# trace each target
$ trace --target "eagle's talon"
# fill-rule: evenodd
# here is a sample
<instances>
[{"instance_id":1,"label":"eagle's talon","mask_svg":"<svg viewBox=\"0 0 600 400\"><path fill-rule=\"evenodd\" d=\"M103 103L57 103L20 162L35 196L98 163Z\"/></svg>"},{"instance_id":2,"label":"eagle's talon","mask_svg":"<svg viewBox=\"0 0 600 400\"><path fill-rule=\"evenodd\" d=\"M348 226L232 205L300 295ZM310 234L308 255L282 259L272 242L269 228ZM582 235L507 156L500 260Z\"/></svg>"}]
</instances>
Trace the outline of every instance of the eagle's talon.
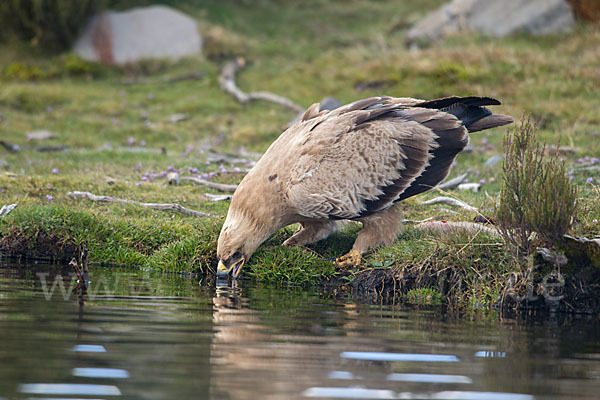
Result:
<instances>
[{"instance_id":1,"label":"eagle's talon","mask_svg":"<svg viewBox=\"0 0 600 400\"><path fill-rule=\"evenodd\" d=\"M359 266L362 260L362 255L357 250L353 249L346 254L335 259L335 263L338 267L342 268L353 267Z\"/></svg>"},{"instance_id":2,"label":"eagle's talon","mask_svg":"<svg viewBox=\"0 0 600 400\"><path fill-rule=\"evenodd\" d=\"M289 238L283 242L283 246L289 247L293 247L298 245L298 242L293 238L291 237Z\"/></svg>"}]
</instances>

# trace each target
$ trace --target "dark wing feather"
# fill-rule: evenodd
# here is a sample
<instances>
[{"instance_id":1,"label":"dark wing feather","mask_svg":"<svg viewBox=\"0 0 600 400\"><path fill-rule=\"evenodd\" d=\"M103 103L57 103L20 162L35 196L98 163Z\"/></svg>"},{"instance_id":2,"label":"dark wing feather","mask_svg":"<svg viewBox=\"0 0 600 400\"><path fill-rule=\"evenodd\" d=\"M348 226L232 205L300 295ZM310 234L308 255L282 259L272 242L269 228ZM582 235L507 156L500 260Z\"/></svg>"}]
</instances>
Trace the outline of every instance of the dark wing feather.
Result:
<instances>
[{"instance_id":1,"label":"dark wing feather","mask_svg":"<svg viewBox=\"0 0 600 400\"><path fill-rule=\"evenodd\" d=\"M496 99L491 98L487 97L478 97L474 96L464 97L452 96L450 97L443 98L417 103L415 106L417 107L439 109L443 109L451 106L454 104L459 103L465 105L476 106L497 105L501 105L501 102Z\"/></svg>"},{"instance_id":2,"label":"dark wing feather","mask_svg":"<svg viewBox=\"0 0 600 400\"><path fill-rule=\"evenodd\" d=\"M508 124L513 122L512 117L501 115L492 115L491 111L483 106L501 104L498 100L486 97L449 97L417 104L416 107L423 107L437 109L443 112L454 115L462 124L457 127L443 127L440 121L422 121L423 124L433 130L438 137L436 141L439 145L433 152L433 156L428 167L423 172L400 196L399 201L431 189L441 182L448 174L454 160L468 143L468 132L474 132Z\"/></svg>"}]
</instances>

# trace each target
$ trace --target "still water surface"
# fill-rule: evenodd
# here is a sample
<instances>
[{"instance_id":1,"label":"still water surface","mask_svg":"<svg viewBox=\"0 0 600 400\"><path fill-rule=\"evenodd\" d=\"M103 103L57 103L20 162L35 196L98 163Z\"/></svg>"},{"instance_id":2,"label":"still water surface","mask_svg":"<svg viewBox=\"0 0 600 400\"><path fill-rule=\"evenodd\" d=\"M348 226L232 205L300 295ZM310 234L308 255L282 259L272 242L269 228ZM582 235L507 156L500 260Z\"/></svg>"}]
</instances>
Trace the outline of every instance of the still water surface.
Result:
<instances>
[{"instance_id":1,"label":"still water surface","mask_svg":"<svg viewBox=\"0 0 600 400\"><path fill-rule=\"evenodd\" d=\"M243 282L238 288L217 287L189 278L127 269L92 267L91 286L86 299L71 294L71 270L45 265L0 265L0 399L311 399L315 398L386 399L464 399L507 400L600 398L600 322L596 319L559 316L532 321L490 317L473 320L446 317L439 308L417 310L403 306L378 306L354 303L351 299L330 299L315 291L276 288Z\"/></svg>"}]
</instances>

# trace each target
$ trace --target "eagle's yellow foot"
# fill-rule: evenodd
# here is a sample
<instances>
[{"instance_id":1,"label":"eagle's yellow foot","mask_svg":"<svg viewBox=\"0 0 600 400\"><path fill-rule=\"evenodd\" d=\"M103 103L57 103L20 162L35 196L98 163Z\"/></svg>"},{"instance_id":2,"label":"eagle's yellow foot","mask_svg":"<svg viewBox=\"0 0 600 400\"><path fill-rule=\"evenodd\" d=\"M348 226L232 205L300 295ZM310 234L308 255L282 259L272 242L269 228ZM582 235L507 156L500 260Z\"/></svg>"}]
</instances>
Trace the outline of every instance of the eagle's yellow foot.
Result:
<instances>
[{"instance_id":1,"label":"eagle's yellow foot","mask_svg":"<svg viewBox=\"0 0 600 400\"><path fill-rule=\"evenodd\" d=\"M352 249L346 254L340 257L336 258L335 263L337 266L342 268L353 267L359 266L362 260L362 256L358 250Z\"/></svg>"}]
</instances>

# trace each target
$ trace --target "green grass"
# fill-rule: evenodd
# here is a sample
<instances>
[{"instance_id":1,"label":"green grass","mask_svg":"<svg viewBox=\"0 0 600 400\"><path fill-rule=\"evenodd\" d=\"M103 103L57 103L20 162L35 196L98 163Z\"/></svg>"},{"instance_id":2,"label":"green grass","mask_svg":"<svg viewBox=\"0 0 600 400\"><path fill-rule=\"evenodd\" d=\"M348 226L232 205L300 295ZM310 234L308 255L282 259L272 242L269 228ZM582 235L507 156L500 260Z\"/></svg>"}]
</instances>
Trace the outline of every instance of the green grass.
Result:
<instances>
[{"instance_id":1,"label":"green grass","mask_svg":"<svg viewBox=\"0 0 600 400\"><path fill-rule=\"evenodd\" d=\"M429 98L451 95L495 96L504 103L493 110L516 118L528 112L538 121L538 141L574 147L576 153L563 156L578 188L580 213L571 233L591 237L600 234L600 192L597 181L586 183L598 170L583 169L577 159L600 155L599 116L600 25L581 25L572 33L544 38L521 35L500 39L461 35L415 52L404 48L405 28L443 0L412 2L355 0L349 1L174 1L169 2L198 18L211 50L207 56L173 62L155 61L118 69L83 62L71 54L51 56L27 43L8 42L0 45L0 138L23 149L13 154L0 147L0 204L19 203L18 208L0 222L0 235L4 241L18 234L34 243L40 232L51 232L55 239L89 246L91 261L174 271L204 271L214 267L216 238L229 204L211 202L202 194L210 191L187 184L171 186L162 178L142 182L144 174L158 174L173 166L186 176L188 167L204 172L218 172L219 165L205 163L209 148L221 153L263 152L296 115L276 105L262 102L241 105L218 88L217 77L222 55L243 55L250 63L238 76L238 85L245 90L269 90L305 106L331 95L344 103L376 94ZM397 243L368 255L363 266L377 270L408 268L428 262L427 269L454 267L465 273L472 303L497 300L500 283L479 288L488 270L496 283L512 269L504 250L491 239L423 235L409 226ZM286 249L279 245L293 230L284 228L263 245L245 268L246 273L264 281L310 284L348 273L336 273L330 260L350 249L357 227L352 227L308 249ZM470 181L486 180L480 193L455 192L457 197L492 214L499 199L501 165L484 166L489 157L502 154L503 129L496 129L472 135L476 151L460 155L451 177L471 170ZM215 217L202 219L136 207L96 203L68 198L65 193L75 190L147 202L168 202L211 213ZM415 220L445 214L452 220L471 220L473 213L450 214L443 206L422 206L421 201L439 194L431 192L405 202L406 218ZM26 132L41 129L50 130L56 138L39 143L27 141ZM202 70L202 79L166 83L167 79ZM36 145L69 145L67 152L36 152ZM213 180L232 183L241 180L242 174L218 174ZM189 118L174 124L167 119L174 113L186 114ZM452 255L462 248L460 258Z\"/></svg>"}]
</instances>

